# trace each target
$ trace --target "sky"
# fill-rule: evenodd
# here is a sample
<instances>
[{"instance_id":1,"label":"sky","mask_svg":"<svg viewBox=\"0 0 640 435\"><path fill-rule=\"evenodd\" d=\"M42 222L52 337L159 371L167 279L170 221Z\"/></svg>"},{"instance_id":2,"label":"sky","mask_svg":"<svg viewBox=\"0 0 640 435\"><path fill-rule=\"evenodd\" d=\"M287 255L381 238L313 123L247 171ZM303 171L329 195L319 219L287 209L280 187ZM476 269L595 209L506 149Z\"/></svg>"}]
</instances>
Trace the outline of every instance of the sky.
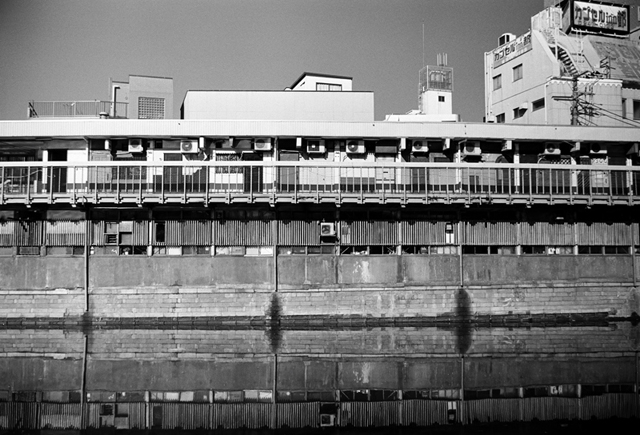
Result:
<instances>
[{"instance_id":1,"label":"sky","mask_svg":"<svg viewBox=\"0 0 640 435\"><path fill-rule=\"evenodd\" d=\"M484 89L483 54L497 47L499 35L507 32L521 35L530 29L530 17L544 8L544 0L99 0L0 0L0 120L26 119L28 101L109 100L109 79L127 80L130 74L174 78L174 118L179 116L179 109L187 90L280 90L290 86L304 71L352 77L354 91L374 91L375 119L380 120L389 113L404 113L418 107L418 73L423 64L423 22L425 64L436 64L438 53L447 53L449 65L454 71L453 110L468 122L482 122Z\"/></svg>"}]
</instances>

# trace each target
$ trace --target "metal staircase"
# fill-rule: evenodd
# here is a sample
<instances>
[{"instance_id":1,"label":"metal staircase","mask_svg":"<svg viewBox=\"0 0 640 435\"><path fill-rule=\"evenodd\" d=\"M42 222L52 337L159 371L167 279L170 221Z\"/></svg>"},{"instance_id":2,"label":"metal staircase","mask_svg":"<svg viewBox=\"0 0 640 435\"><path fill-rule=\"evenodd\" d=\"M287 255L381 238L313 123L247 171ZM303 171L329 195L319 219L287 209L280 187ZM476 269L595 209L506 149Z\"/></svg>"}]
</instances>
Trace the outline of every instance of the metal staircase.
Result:
<instances>
[{"instance_id":1,"label":"metal staircase","mask_svg":"<svg viewBox=\"0 0 640 435\"><path fill-rule=\"evenodd\" d=\"M562 64L564 71L569 75L573 77L579 74L579 71L569 53L561 46L557 44L557 51L556 55L558 59Z\"/></svg>"}]
</instances>

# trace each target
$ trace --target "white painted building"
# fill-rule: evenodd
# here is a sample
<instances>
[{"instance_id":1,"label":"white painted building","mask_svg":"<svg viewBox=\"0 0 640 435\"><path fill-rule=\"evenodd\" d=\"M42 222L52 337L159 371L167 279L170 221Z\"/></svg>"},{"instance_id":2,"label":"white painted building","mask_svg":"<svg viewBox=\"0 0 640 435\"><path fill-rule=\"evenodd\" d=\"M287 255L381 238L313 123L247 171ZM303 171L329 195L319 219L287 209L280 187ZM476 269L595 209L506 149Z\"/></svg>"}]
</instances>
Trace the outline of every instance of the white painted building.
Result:
<instances>
[{"instance_id":1,"label":"white painted building","mask_svg":"<svg viewBox=\"0 0 640 435\"><path fill-rule=\"evenodd\" d=\"M531 30L522 35L505 34L501 37L497 48L485 54L485 117L488 122L526 124L545 124L599 126L640 126L640 43L630 36L638 21L638 6L603 4L599 2L567 0L554 3L531 19Z\"/></svg>"},{"instance_id":2,"label":"white painted building","mask_svg":"<svg viewBox=\"0 0 640 435\"><path fill-rule=\"evenodd\" d=\"M304 73L288 88L281 90L248 91L244 90L191 90L187 91L181 110L182 119L205 119L228 120L234 119L257 120L336 121L369 122L374 120L374 92L352 91L352 77L308 73Z\"/></svg>"}]
</instances>

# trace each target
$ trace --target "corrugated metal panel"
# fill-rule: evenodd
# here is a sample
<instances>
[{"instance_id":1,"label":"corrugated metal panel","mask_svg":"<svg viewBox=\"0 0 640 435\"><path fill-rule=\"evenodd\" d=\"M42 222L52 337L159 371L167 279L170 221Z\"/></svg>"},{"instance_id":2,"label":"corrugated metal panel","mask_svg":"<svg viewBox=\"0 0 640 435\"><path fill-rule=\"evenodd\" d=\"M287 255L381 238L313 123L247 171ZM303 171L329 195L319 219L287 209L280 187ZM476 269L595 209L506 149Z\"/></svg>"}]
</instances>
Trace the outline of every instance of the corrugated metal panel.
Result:
<instances>
[{"instance_id":1,"label":"corrugated metal panel","mask_svg":"<svg viewBox=\"0 0 640 435\"><path fill-rule=\"evenodd\" d=\"M147 404L143 402L137 403L126 403L110 404L116 406L117 406L119 414L127 416L123 418L115 417L121 422L125 420L127 429L146 429L146 424ZM101 419L100 412L102 403L87 403L85 406L85 427L97 428L101 428ZM108 418L109 425L116 424L114 419ZM124 427L116 426L120 428Z\"/></svg>"},{"instance_id":2,"label":"corrugated metal panel","mask_svg":"<svg viewBox=\"0 0 640 435\"><path fill-rule=\"evenodd\" d=\"M14 246L14 235L15 229L14 230L15 221L6 221L4 222L0 222L0 246Z\"/></svg>"},{"instance_id":3,"label":"corrugated metal panel","mask_svg":"<svg viewBox=\"0 0 640 435\"><path fill-rule=\"evenodd\" d=\"M633 228L634 242L633 240L634 245L639 246L640 244L640 224L638 223L633 223Z\"/></svg>"},{"instance_id":4,"label":"corrugated metal panel","mask_svg":"<svg viewBox=\"0 0 640 435\"><path fill-rule=\"evenodd\" d=\"M402 415L403 415L402 419L403 425L407 426L413 424L420 426L429 426L435 424L445 424L448 422L447 409L447 401L429 400L403 400Z\"/></svg>"},{"instance_id":5,"label":"corrugated metal panel","mask_svg":"<svg viewBox=\"0 0 640 435\"><path fill-rule=\"evenodd\" d=\"M623 223L612 223L596 222L589 224L581 222L576 224L577 245L610 245L627 246L631 245L631 229L630 225Z\"/></svg>"},{"instance_id":6,"label":"corrugated metal panel","mask_svg":"<svg viewBox=\"0 0 640 435\"><path fill-rule=\"evenodd\" d=\"M574 245L574 228L572 224L565 223L563 224L554 224L546 222L537 222L533 223L525 222L521 222L521 245L559 245L569 246Z\"/></svg>"},{"instance_id":7,"label":"corrugated metal panel","mask_svg":"<svg viewBox=\"0 0 640 435\"><path fill-rule=\"evenodd\" d=\"M149 245L149 234L148 230L149 226L149 221L134 221L132 227L132 241L133 245L140 246Z\"/></svg>"},{"instance_id":8,"label":"corrugated metal panel","mask_svg":"<svg viewBox=\"0 0 640 435\"><path fill-rule=\"evenodd\" d=\"M164 221L164 242L156 240L154 241L156 245L178 246L182 246L182 222L178 221ZM157 235L157 231L154 230L154 235ZM158 223L155 223L155 227L157 228Z\"/></svg>"},{"instance_id":9,"label":"corrugated metal panel","mask_svg":"<svg viewBox=\"0 0 640 435\"><path fill-rule=\"evenodd\" d=\"M446 244L445 239L445 234L446 222L422 221L409 221L402 223L402 240L405 245L415 244L436 245L442 245ZM457 223L453 223L453 244L457 243Z\"/></svg>"},{"instance_id":10,"label":"corrugated metal panel","mask_svg":"<svg viewBox=\"0 0 640 435\"><path fill-rule=\"evenodd\" d=\"M45 221L45 244L49 246L81 246L85 244L85 237L86 221Z\"/></svg>"},{"instance_id":11,"label":"corrugated metal panel","mask_svg":"<svg viewBox=\"0 0 640 435\"><path fill-rule=\"evenodd\" d=\"M41 403L41 405L39 429L80 429L81 420L80 405L79 403L68 404L46 403Z\"/></svg>"},{"instance_id":12,"label":"corrugated metal panel","mask_svg":"<svg viewBox=\"0 0 640 435\"><path fill-rule=\"evenodd\" d=\"M246 427L250 429L265 427L270 427L271 423L271 412L273 404L261 403L240 403L236 404L213 404L213 425L212 429L216 429L220 427L227 429Z\"/></svg>"},{"instance_id":13,"label":"corrugated metal panel","mask_svg":"<svg viewBox=\"0 0 640 435\"><path fill-rule=\"evenodd\" d=\"M517 245L517 224L514 222L466 222L464 229L464 239L463 243L467 245Z\"/></svg>"},{"instance_id":14,"label":"corrugated metal panel","mask_svg":"<svg viewBox=\"0 0 640 435\"><path fill-rule=\"evenodd\" d=\"M272 245L272 239L271 222L267 221L242 221L229 220L225 221L212 221L214 245L225 246L235 246L239 245L252 246L268 246Z\"/></svg>"},{"instance_id":15,"label":"corrugated metal panel","mask_svg":"<svg viewBox=\"0 0 640 435\"><path fill-rule=\"evenodd\" d=\"M374 426L378 427L401 424L403 415L402 410L403 403L399 401L389 402L345 402L341 403L340 426L352 425L356 427L365 427Z\"/></svg>"},{"instance_id":16,"label":"corrugated metal panel","mask_svg":"<svg viewBox=\"0 0 640 435\"><path fill-rule=\"evenodd\" d=\"M291 428L303 428L308 426L314 428L320 425L320 402L314 402L308 403L304 402L302 403L277 403L277 426L280 427L287 426Z\"/></svg>"},{"instance_id":17,"label":"corrugated metal panel","mask_svg":"<svg viewBox=\"0 0 640 435\"><path fill-rule=\"evenodd\" d=\"M105 230L105 221L91 221L91 245L100 246L104 246L105 242L104 238Z\"/></svg>"},{"instance_id":18,"label":"corrugated metal panel","mask_svg":"<svg viewBox=\"0 0 640 435\"><path fill-rule=\"evenodd\" d=\"M495 422L493 421L506 422L519 421L521 418L521 399L484 399L464 402L464 417L466 422L472 422L475 420L482 422Z\"/></svg>"},{"instance_id":19,"label":"corrugated metal panel","mask_svg":"<svg viewBox=\"0 0 640 435\"><path fill-rule=\"evenodd\" d=\"M303 137L429 137L484 138L488 140L509 138L513 139L567 141L610 141L613 136L620 142L637 142L637 129L629 127L598 127L583 129L571 126L516 125L471 123L428 123L370 122L298 121L214 120L125 120L74 119L70 120L51 119L43 120L32 119L27 121L0 121L0 138L69 136L74 137L105 136L158 137L209 136L272 137L276 136Z\"/></svg>"},{"instance_id":20,"label":"corrugated metal panel","mask_svg":"<svg viewBox=\"0 0 640 435\"><path fill-rule=\"evenodd\" d=\"M568 419L575 419L579 418L579 405L580 399L574 398L548 397L537 397L535 398L528 398L522 399L523 417L523 421L530 421L535 418L539 420Z\"/></svg>"},{"instance_id":21,"label":"corrugated metal panel","mask_svg":"<svg viewBox=\"0 0 640 435\"><path fill-rule=\"evenodd\" d=\"M162 406L162 429L172 429L181 428L186 430L201 429L209 429L209 405L198 403L163 403L153 405L154 407L158 406Z\"/></svg>"},{"instance_id":22,"label":"corrugated metal panel","mask_svg":"<svg viewBox=\"0 0 640 435\"><path fill-rule=\"evenodd\" d=\"M320 221L278 221L278 244L285 246L316 245L320 244Z\"/></svg>"},{"instance_id":23,"label":"corrugated metal panel","mask_svg":"<svg viewBox=\"0 0 640 435\"><path fill-rule=\"evenodd\" d=\"M183 224L182 241L184 245L191 245L204 246L211 245L211 221L184 221Z\"/></svg>"},{"instance_id":24,"label":"corrugated metal panel","mask_svg":"<svg viewBox=\"0 0 640 435\"><path fill-rule=\"evenodd\" d=\"M394 245L399 243L398 240L399 233L398 228L398 222L392 221L375 221L371 222L367 221L360 221L344 222L340 222L340 237L343 245Z\"/></svg>"},{"instance_id":25,"label":"corrugated metal panel","mask_svg":"<svg viewBox=\"0 0 640 435\"><path fill-rule=\"evenodd\" d=\"M100 428L100 409L101 403L86 403L85 406L85 423L84 421L85 428Z\"/></svg>"},{"instance_id":26,"label":"corrugated metal panel","mask_svg":"<svg viewBox=\"0 0 640 435\"><path fill-rule=\"evenodd\" d=\"M44 226L42 221L15 221L14 228L15 242L17 246L38 246L42 245L43 231Z\"/></svg>"},{"instance_id":27,"label":"corrugated metal panel","mask_svg":"<svg viewBox=\"0 0 640 435\"><path fill-rule=\"evenodd\" d=\"M616 417L623 418L639 417L636 406L636 402L637 398L633 394L615 393L598 396L590 396L582 399L582 419L587 420L594 416L599 419Z\"/></svg>"},{"instance_id":28,"label":"corrugated metal panel","mask_svg":"<svg viewBox=\"0 0 640 435\"><path fill-rule=\"evenodd\" d=\"M129 428L134 429L142 429L146 428L147 404L145 403L129 403Z\"/></svg>"},{"instance_id":29,"label":"corrugated metal panel","mask_svg":"<svg viewBox=\"0 0 640 435\"><path fill-rule=\"evenodd\" d=\"M38 413L39 409L37 403L9 402L0 403L0 428L5 429L38 429Z\"/></svg>"}]
</instances>

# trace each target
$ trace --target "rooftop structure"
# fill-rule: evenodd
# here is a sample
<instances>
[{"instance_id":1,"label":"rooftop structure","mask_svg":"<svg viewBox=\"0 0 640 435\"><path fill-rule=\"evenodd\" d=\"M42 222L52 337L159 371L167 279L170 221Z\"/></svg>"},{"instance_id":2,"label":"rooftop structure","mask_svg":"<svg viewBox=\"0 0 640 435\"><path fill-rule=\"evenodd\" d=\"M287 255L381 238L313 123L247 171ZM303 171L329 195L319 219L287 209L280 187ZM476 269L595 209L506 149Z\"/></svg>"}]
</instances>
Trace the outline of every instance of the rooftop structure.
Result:
<instances>
[{"instance_id":1,"label":"rooftop structure","mask_svg":"<svg viewBox=\"0 0 640 435\"><path fill-rule=\"evenodd\" d=\"M129 75L129 81L110 80L109 87L109 100L57 101L50 102L36 101L28 102L28 119L45 118L91 118L108 117L122 119L168 119L173 118L173 78L138 75Z\"/></svg>"},{"instance_id":2,"label":"rooftop structure","mask_svg":"<svg viewBox=\"0 0 640 435\"><path fill-rule=\"evenodd\" d=\"M240 90L230 91L187 91L181 109L181 119L192 119L230 120L235 119L258 120L370 122L374 120L374 100L372 92L352 91L352 78L324 74L304 73L294 82L292 86L280 91L244 91Z\"/></svg>"}]
</instances>

